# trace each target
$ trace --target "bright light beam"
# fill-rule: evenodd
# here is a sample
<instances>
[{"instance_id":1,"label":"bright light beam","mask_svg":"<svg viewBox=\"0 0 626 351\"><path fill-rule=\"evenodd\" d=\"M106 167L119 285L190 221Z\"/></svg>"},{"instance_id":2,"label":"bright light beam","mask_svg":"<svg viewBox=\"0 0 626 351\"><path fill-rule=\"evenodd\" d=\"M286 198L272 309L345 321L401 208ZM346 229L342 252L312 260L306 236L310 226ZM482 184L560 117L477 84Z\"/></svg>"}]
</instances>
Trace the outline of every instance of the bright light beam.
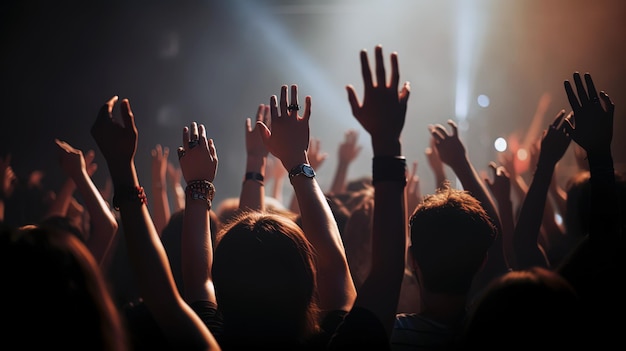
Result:
<instances>
[{"instance_id":1,"label":"bright light beam","mask_svg":"<svg viewBox=\"0 0 626 351\"><path fill-rule=\"evenodd\" d=\"M481 11L476 1L464 0L457 0L457 7L457 62L456 94L455 103L455 114L458 121L463 121L467 119L469 109L470 95L474 81L473 75L476 70L475 64L478 60L481 52L480 44L483 38L485 19L481 17Z\"/></svg>"}]
</instances>

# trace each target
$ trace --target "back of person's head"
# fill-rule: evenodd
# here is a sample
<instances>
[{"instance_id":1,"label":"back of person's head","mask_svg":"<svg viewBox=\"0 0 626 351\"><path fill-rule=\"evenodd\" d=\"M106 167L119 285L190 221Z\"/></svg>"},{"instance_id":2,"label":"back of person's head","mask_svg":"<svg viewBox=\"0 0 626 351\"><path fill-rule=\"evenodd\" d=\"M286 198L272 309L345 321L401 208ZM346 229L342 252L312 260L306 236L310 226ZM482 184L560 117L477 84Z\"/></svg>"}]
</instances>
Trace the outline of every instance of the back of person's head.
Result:
<instances>
[{"instance_id":1,"label":"back of person's head","mask_svg":"<svg viewBox=\"0 0 626 351\"><path fill-rule=\"evenodd\" d=\"M495 238L496 233L494 224L478 200L465 191L452 188L446 183L433 194L426 195L422 203L418 205L410 218L410 232L411 240L410 253L417 266L417 273L425 290L437 293L466 294L470 289L474 276L482 267L486 259L487 253Z\"/></svg>"},{"instance_id":2,"label":"back of person's head","mask_svg":"<svg viewBox=\"0 0 626 351\"><path fill-rule=\"evenodd\" d=\"M562 277L555 272L541 267L534 267L526 270L508 272L492 281L487 288L471 308L460 342L464 349L481 349L485 350L498 349L523 349L542 348L565 349L585 346L585 324L591 322L585 319L585 313L579 298L573 287Z\"/></svg>"},{"instance_id":3,"label":"back of person's head","mask_svg":"<svg viewBox=\"0 0 626 351\"><path fill-rule=\"evenodd\" d=\"M1 311L5 334L3 341L23 349L104 350L125 350L127 346L126 331L103 276L95 260L87 248L75 234L61 229L57 224L45 223L39 225L29 225L5 231L2 235L0 254L0 268L3 279L3 295Z\"/></svg>"},{"instance_id":4,"label":"back of person's head","mask_svg":"<svg viewBox=\"0 0 626 351\"><path fill-rule=\"evenodd\" d=\"M313 248L307 240L302 230L293 220L277 214L250 211L242 213L236 218L225 225L218 235L215 247L212 274L215 287L217 302L224 319L224 334L229 341L254 342L274 342L278 340L288 342L305 338L317 330L316 277Z\"/></svg>"}]
</instances>

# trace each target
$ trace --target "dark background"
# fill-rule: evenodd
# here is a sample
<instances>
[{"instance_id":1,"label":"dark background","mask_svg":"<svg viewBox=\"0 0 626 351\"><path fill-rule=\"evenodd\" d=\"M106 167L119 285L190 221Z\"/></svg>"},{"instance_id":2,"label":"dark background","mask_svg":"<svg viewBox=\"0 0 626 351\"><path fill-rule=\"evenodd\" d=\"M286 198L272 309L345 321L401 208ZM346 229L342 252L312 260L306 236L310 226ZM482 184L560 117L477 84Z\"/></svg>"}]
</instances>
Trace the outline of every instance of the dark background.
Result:
<instances>
[{"instance_id":1,"label":"dark background","mask_svg":"<svg viewBox=\"0 0 626 351\"><path fill-rule=\"evenodd\" d=\"M321 148L330 155L318 171L321 187L329 189L335 166L337 147L348 128L358 129L364 150L350 169L349 178L370 174L371 156L369 137L351 115L344 86L353 83L362 97L362 85L358 54L363 47L372 53L375 45L382 44L388 68L388 53L399 52L401 81L410 80L412 88L403 139L404 151L408 159L418 161L423 192L431 192L435 185L423 153L428 144L427 125L456 118L463 126L462 138L477 169L485 169L488 162L498 158L492 142L499 136L523 135L530 130L533 138L540 135L529 127L543 95L547 102L539 128L544 129L561 108L569 109L562 83L576 71L591 72L597 87L607 91L616 104L614 154L619 169L625 162L626 51L626 0L429 1L270 1L266 0L190 1L4 1L0 4L2 52L0 60L1 102L0 153L12 155L12 165L21 178L36 168L45 171L44 185L55 190L64 178L57 161L54 138L61 139L82 150L97 149L88 131L101 105L114 95L130 99L140 134L137 161L140 180L149 189L150 149L159 143L173 150L181 143L181 128L194 120L206 125L208 136L215 139L220 161L216 182L216 200L238 195L245 166L244 121L285 84L299 83L301 97L312 95L311 136L321 140ZM99 169L93 177L97 185L102 185L107 175L105 161L97 154ZM476 104L478 93L490 96L491 105L485 109ZM571 164L571 156L565 157L564 166ZM290 188L286 184L285 195L290 196Z\"/></svg>"}]
</instances>

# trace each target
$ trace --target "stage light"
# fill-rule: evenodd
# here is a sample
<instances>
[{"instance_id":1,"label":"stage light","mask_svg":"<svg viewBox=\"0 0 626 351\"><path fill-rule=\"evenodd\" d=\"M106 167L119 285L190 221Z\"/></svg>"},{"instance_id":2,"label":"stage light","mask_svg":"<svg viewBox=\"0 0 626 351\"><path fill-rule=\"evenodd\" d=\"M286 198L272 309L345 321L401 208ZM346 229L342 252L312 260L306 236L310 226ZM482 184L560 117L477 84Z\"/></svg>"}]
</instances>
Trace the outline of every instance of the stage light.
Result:
<instances>
[{"instance_id":1,"label":"stage light","mask_svg":"<svg viewBox=\"0 0 626 351\"><path fill-rule=\"evenodd\" d=\"M499 152L503 152L506 151L507 147L507 143L505 139L501 137L499 137L495 140L494 145L495 149Z\"/></svg>"}]
</instances>

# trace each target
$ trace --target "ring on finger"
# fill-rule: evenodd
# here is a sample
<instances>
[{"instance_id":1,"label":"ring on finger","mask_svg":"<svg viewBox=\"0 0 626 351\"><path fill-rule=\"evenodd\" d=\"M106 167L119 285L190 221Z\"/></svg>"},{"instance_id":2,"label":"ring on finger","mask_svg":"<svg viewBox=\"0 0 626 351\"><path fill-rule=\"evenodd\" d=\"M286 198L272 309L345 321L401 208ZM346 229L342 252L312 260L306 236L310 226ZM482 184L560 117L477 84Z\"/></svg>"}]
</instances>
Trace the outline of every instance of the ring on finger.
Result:
<instances>
[{"instance_id":1,"label":"ring on finger","mask_svg":"<svg viewBox=\"0 0 626 351\"><path fill-rule=\"evenodd\" d=\"M179 146L177 150L178 157L179 159L183 157L185 154L186 153L183 147L181 146Z\"/></svg>"}]
</instances>

